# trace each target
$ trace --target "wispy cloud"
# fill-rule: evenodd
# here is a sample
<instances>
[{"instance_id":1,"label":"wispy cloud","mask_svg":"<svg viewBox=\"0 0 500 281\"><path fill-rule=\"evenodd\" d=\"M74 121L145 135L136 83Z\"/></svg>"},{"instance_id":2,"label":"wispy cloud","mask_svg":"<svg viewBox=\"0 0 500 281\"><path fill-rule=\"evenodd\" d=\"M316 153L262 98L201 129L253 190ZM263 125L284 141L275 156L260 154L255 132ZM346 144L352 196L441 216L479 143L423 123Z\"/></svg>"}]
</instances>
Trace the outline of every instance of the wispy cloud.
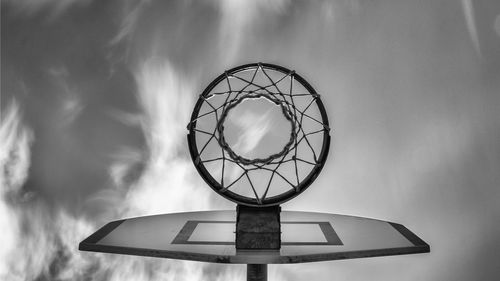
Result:
<instances>
[{"instance_id":1,"label":"wispy cloud","mask_svg":"<svg viewBox=\"0 0 500 281\"><path fill-rule=\"evenodd\" d=\"M234 61L242 47L243 43L247 37L252 35L252 27L259 23L259 18L264 18L263 16L266 12L275 13L281 13L286 7L289 2L285 0L273 1L266 1L260 0L256 1L234 0L226 0L222 1L216 1L217 5L219 5L221 15L219 25L219 48L224 50L224 56L222 59L227 63Z\"/></svg>"},{"instance_id":2,"label":"wispy cloud","mask_svg":"<svg viewBox=\"0 0 500 281\"><path fill-rule=\"evenodd\" d=\"M20 114L20 108L14 100L7 108L5 112L2 112L0 130L0 155L1 179L2 192L12 191L16 191L20 189L26 180L30 163L30 146L33 140L33 134L31 130L23 124Z\"/></svg>"},{"instance_id":3,"label":"wispy cloud","mask_svg":"<svg viewBox=\"0 0 500 281\"><path fill-rule=\"evenodd\" d=\"M52 78L53 82L57 87L59 100L59 104L58 108L61 126L67 126L71 125L82 112L85 107L81 99L80 94L76 88L72 85L69 79L69 73L66 67L60 66L48 68L47 72L49 73Z\"/></svg>"},{"instance_id":4,"label":"wispy cloud","mask_svg":"<svg viewBox=\"0 0 500 281\"><path fill-rule=\"evenodd\" d=\"M56 0L6 0L1 2L15 9L18 13L29 16L39 12L47 11L50 15L50 18L54 18L60 15L65 11L72 6L77 5L84 5L88 4L92 0L66 0L62 1Z\"/></svg>"},{"instance_id":5,"label":"wispy cloud","mask_svg":"<svg viewBox=\"0 0 500 281\"><path fill-rule=\"evenodd\" d=\"M31 161L31 144L34 140L34 135L32 131L23 121L20 109L15 101L7 106L2 118L0 129L0 177L0 229L2 229L2 241L3 245L0 249L0 280L34 280L42 276L48 279L72 280L77 276L81 276L93 261L78 254L75 246L85 233L91 230L95 226L81 218L75 218L62 211L51 210L48 205L35 194L27 192L23 189L24 184L28 177L28 173Z\"/></svg>"},{"instance_id":6,"label":"wispy cloud","mask_svg":"<svg viewBox=\"0 0 500 281\"><path fill-rule=\"evenodd\" d=\"M462 7L464 14L465 19L468 32L471 40L473 44L475 50L480 57L482 56L481 51L481 47L479 41L478 33L475 21L474 8L472 1L473 0L462 0Z\"/></svg>"},{"instance_id":7,"label":"wispy cloud","mask_svg":"<svg viewBox=\"0 0 500 281\"><path fill-rule=\"evenodd\" d=\"M194 91L193 86L195 82L175 71L168 61L148 59L138 66L135 75L138 87L137 94L138 101L143 111L142 120L142 127L148 145L147 158L144 171L127 196L127 203L134 214L141 214L162 213L174 211L195 210L207 209L209 205L208 196L209 189L201 186L199 181L194 180L197 176L190 159L183 153L185 144L186 126L188 122L193 104Z\"/></svg>"},{"instance_id":8,"label":"wispy cloud","mask_svg":"<svg viewBox=\"0 0 500 281\"><path fill-rule=\"evenodd\" d=\"M267 134L271 126L270 113L269 111L261 115L257 115L256 113L246 112L242 115L238 116L234 116L233 122L239 126L239 128L243 133L239 135L237 140L234 146L237 150L242 152L247 153L255 149L265 135Z\"/></svg>"},{"instance_id":9,"label":"wispy cloud","mask_svg":"<svg viewBox=\"0 0 500 281\"><path fill-rule=\"evenodd\" d=\"M30 164L30 145L33 140L33 135L30 129L22 124L18 104L14 102L6 107L6 111L2 112L0 127L0 212L0 229L2 229L2 235L3 245L0 249L0 277L5 280L3 277L10 275L10 264L12 252L16 250L20 232L20 226L17 220L17 215L8 203L8 198L12 193L17 194L26 180L28 171Z\"/></svg>"},{"instance_id":10,"label":"wispy cloud","mask_svg":"<svg viewBox=\"0 0 500 281\"><path fill-rule=\"evenodd\" d=\"M140 16L146 4L149 4L150 1L146 0L140 1L132 1L134 2L127 1L123 8L124 15L122 18L121 24L117 34L111 39L110 44L114 45L120 43L128 38L133 32Z\"/></svg>"}]
</instances>

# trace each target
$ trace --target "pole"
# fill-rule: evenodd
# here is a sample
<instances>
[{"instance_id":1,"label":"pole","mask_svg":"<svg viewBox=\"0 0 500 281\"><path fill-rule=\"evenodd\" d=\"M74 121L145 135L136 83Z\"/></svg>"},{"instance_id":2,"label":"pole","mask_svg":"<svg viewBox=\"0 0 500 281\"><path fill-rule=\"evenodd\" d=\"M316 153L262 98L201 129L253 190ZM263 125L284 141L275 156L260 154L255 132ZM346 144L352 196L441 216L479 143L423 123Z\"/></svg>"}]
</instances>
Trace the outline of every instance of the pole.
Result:
<instances>
[{"instance_id":1,"label":"pole","mask_svg":"<svg viewBox=\"0 0 500 281\"><path fill-rule=\"evenodd\" d=\"M267 264L247 264L247 281L267 281Z\"/></svg>"}]
</instances>

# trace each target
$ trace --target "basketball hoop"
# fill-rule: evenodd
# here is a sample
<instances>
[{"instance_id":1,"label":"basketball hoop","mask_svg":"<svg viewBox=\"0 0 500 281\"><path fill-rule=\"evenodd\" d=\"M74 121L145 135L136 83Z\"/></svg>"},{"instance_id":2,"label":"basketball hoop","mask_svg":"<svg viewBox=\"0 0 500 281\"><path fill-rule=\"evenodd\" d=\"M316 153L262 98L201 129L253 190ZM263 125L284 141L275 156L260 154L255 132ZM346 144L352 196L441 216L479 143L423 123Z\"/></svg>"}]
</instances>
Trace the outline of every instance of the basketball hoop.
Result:
<instances>
[{"instance_id":1,"label":"basketball hoop","mask_svg":"<svg viewBox=\"0 0 500 281\"><path fill-rule=\"evenodd\" d=\"M313 182L320 172L328 155L330 140L330 129L326 112L320 97L308 82L295 72L280 66L263 63L254 63L240 66L227 71L216 78L201 94L194 108L189 126L188 143L192 159L200 175L218 194L239 204L260 207L277 205L293 198L305 190ZM263 157L247 157L235 151L225 139L225 124L231 111L239 107L242 103L254 101L259 99L264 100L276 106L290 125L290 135L282 149ZM277 180L287 184L279 191L271 191ZM232 173L238 175L228 180L228 166L232 166ZM207 153L208 147L212 147L211 152ZM207 136L203 140L198 135ZM238 189L234 187L244 185ZM209 162L211 167L207 167ZM218 165L215 169L214 164Z\"/></svg>"},{"instance_id":2,"label":"basketball hoop","mask_svg":"<svg viewBox=\"0 0 500 281\"><path fill-rule=\"evenodd\" d=\"M193 162L200 175L218 194L237 203L236 210L178 213L132 218L110 222L81 242L79 250L222 263L247 263L247 281L267 281L267 264L284 264L394 255L425 253L430 251L429 245L402 225L380 220L333 214L285 211L281 212L280 204L295 197L305 190L317 177L324 165L328 154L330 141L330 129L325 109L318 94L301 76L283 67L271 64L257 63L236 67L218 76L201 94L195 106L188 127L188 145ZM274 136L263 141L266 134ZM274 116L274 122L267 120Z\"/></svg>"}]
</instances>

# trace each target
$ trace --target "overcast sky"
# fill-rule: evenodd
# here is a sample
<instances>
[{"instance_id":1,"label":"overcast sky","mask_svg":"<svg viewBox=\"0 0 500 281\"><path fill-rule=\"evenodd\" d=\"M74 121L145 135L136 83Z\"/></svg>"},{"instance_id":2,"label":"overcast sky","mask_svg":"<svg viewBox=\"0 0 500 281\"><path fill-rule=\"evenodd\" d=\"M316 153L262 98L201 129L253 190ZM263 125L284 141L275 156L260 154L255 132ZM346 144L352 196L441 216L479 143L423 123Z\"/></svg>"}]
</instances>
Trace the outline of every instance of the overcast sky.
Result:
<instances>
[{"instance_id":1,"label":"overcast sky","mask_svg":"<svg viewBox=\"0 0 500 281\"><path fill-rule=\"evenodd\" d=\"M270 265L270 280L496 280L499 275L500 245L497 240L500 233L500 96L500 1L388 1L181 1L106 1L2 0L1 13L0 241L0 280L245 280L245 267L78 252L77 243L107 222L129 216L198 210L233 209L235 205L217 195L200 179L189 158L185 137L188 120L198 95L220 72L241 64L260 61L278 64L299 72L321 95L333 129L330 155L322 174L306 192L283 205L283 209L338 213L370 217L404 224L432 246L429 254L288 265Z\"/></svg>"}]
</instances>

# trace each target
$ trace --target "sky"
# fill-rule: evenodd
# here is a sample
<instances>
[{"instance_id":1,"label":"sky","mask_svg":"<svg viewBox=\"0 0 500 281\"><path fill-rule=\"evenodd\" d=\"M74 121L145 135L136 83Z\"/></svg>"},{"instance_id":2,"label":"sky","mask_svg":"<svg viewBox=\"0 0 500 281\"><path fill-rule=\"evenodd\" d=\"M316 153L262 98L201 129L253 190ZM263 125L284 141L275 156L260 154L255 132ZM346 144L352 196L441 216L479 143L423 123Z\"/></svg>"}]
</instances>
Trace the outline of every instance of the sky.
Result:
<instances>
[{"instance_id":1,"label":"sky","mask_svg":"<svg viewBox=\"0 0 500 281\"><path fill-rule=\"evenodd\" d=\"M269 265L269 280L493 280L500 274L499 222L500 172L500 3L496 1L392 0L374 1L105 1L7 0L1 2L0 241L0 280L245 280L244 265L222 265L83 252L76 250L79 242L105 223L126 217L196 210L234 209L235 205L214 193L198 175L190 159L186 142L186 125L198 95L220 72L250 62L270 62L298 71L320 93L332 128L332 142L326 166L312 186L298 197L282 205L282 209L348 214L402 223L431 245L431 253L425 254L288 265Z\"/></svg>"}]
</instances>

